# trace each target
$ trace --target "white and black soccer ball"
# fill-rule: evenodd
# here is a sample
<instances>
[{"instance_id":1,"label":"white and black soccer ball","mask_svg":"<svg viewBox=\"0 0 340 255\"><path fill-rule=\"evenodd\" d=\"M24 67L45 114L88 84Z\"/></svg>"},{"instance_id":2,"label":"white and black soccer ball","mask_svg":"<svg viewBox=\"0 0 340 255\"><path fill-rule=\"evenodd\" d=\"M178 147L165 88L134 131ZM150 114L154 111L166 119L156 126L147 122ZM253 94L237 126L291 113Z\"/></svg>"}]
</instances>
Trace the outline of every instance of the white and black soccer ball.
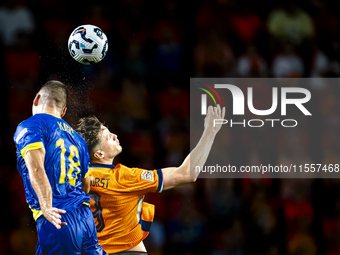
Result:
<instances>
[{"instance_id":1,"label":"white and black soccer ball","mask_svg":"<svg viewBox=\"0 0 340 255\"><path fill-rule=\"evenodd\" d=\"M108 41L106 36L102 30L98 27L93 25L83 25L76 28L71 34L68 41L68 48L71 55L75 60L83 64L87 65L100 62L106 55L108 50Z\"/></svg>"}]
</instances>

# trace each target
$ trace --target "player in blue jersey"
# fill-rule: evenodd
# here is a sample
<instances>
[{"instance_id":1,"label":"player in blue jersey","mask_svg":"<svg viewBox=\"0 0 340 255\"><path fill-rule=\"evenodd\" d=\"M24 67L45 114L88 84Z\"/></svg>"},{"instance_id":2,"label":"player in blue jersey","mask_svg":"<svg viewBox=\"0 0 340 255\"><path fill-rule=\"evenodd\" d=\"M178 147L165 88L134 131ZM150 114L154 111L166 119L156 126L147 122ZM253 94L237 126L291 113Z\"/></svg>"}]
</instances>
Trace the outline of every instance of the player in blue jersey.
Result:
<instances>
[{"instance_id":1,"label":"player in blue jersey","mask_svg":"<svg viewBox=\"0 0 340 255\"><path fill-rule=\"evenodd\" d=\"M17 152L17 166L22 178L27 202L37 223L38 241L36 254L106 254L98 244L96 228L90 207L90 199L88 195L90 184L90 180L88 176L89 157L86 144L83 138L74 131L62 118L66 114L67 87L59 81L50 81L44 84L34 99L32 109L33 116L22 122L18 126L14 136Z\"/></svg>"}]
</instances>

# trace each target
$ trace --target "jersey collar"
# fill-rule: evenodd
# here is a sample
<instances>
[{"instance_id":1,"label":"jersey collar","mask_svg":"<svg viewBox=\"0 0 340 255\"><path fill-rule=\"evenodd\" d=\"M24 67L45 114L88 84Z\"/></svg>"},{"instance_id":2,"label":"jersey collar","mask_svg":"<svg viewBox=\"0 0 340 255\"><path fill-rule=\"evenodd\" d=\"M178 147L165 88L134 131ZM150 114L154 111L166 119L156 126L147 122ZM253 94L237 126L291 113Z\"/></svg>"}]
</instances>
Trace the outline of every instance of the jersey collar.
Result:
<instances>
[{"instance_id":1,"label":"jersey collar","mask_svg":"<svg viewBox=\"0 0 340 255\"><path fill-rule=\"evenodd\" d=\"M112 164L90 164L89 167L94 168L113 168L116 166Z\"/></svg>"},{"instance_id":2,"label":"jersey collar","mask_svg":"<svg viewBox=\"0 0 340 255\"><path fill-rule=\"evenodd\" d=\"M61 119L61 117L57 115L50 113L35 113L38 114L44 114L51 115L57 118Z\"/></svg>"}]
</instances>

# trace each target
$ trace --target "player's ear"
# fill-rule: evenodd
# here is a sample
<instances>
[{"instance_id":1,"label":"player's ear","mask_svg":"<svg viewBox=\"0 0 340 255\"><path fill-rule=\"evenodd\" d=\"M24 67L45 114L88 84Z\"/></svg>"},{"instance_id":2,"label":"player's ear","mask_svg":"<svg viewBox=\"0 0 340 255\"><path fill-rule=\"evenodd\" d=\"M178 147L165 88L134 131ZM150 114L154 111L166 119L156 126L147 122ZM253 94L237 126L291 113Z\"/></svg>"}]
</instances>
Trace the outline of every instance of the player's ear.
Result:
<instances>
[{"instance_id":1,"label":"player's ear","mask_svg":"<svg viewBox=\"0 0 340 255\"><path fill-rule=\"evenodd\" d=\"M67 107L64 107L63 111L61 113L61 118L63 118L66 113L67 109Z\"/></svg>"},{"instance_id":2,"label":"player's ear","mask_svg":"<svg viewBox=\"0 0 340 255\"><path fill-rule=\"evenodd\" d=\"M103 151L101 150L97 150L94 154L94 158L98 159L99 160L103 159L105 155Z\"/></svg>"},{"instance_id":3,"label":"player's ear","mask_svg":"<svg viewBox=\"0 0 340 255\"><path fill-rule=\"evenodd\" d=\"M38 106L40 98L41 98L41 95L38 93L37 93L33 101L33 105L36 106Z\"/></svg>"}]
</instances>

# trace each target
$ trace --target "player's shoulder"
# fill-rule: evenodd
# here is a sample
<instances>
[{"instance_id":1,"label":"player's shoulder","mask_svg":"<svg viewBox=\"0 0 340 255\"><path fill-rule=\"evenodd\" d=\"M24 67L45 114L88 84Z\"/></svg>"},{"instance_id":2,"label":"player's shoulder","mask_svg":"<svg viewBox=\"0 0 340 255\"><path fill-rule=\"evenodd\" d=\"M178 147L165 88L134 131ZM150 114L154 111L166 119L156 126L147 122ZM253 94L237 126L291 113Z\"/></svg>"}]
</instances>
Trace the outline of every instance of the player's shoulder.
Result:
<instances>
[{"instance_id":1,"label":"player's shoulder","mask_svg":"<svg viewBox=\"0 0 340 255\"><path fill-rule=\"evenodd\" d=\"M35 126L44 123L49 123L52 117L53 118L58 118L54 116L49 114L38 113L28 118L20 123L19 122L18 128L20 128L30 126ZM60 120L62 120L61 118Z\"/></svg>"},{"instance_id":2,"label":"player's shoulder","mask_svg":"<svg viewBox=\"0 0 340 255\"><path fill-rule=\"evenodd\" d=\"M157 174L155 170L148 170L136 167L129 167L119 164L115 167L115 169L114 170L116 174L115 175L118 182L121 183L129 185L136 183L142 182L145 183L145 181L150 182L154 182Z\"/></svg>"},{"instance_id":3,"label":"player's shoulder","mask_svg":"<svg viewBox=\"0 0 340 255\"><path fill-rule=\"evenodd\" d=\"M23 130L28 128L29 127L36 127L41 123L41 119L36 117L35 115L34 115L19 123L16 130L15 135L20 133Z\"/></svg>"},{"instance_id":4,"label":"player's shoulder","mask_svg":"<svg viewBox=\"0 0 340 255\"><path fill-rule=\"evenodd\" d=\"M120 173L121 174L127 173L129 174L133 172L134 171L133 168L125 166L125 165L118 163L120 164L115 165L114 170L115 171Z\"/></svg>"},{"instance_id":5,"label":"player's shoulder","mask_svg":"<svg viewBox=\"0 0 340 255\"><path fill-rule=\"evenodd\" d=\"M148 170L146 169L133 166L134 167L130 167L120 164L119 164L115 167L119 167L119 169L122 169L128 172L134 173L135 172L149 171L153 171L152 170Z\"/></svg>"},{"instance_id":6,"label":"player's shoulder","mask_svg":"<svg viewBox=\"0 0 340 255\"><path fill-rule=\"evenodd\" d=\"M131 175L131 168L125 166L119 163L120 164L113 165L112 164L110 168L109 165L106 165L107 171L114 175L116 179L118 179L126 177L127 175ZM91 168L91 165L90 166Z\"/></svg>"},{"instance_id":7,"label":"player's shoulder","mask_svg":"<svg viewBox=\"0 0 340 255\"><path fill-rule=\"evenodd\" d=\"M18 124L18 128L19 127L25 126L31 123L35 123L41 121L41 119L36 116L38 115L33 115L35 116L32 116L24 120Z\"/></svg>"},{"instance_id":8,"label":"player's shoulder","mask_svg":"<svg viewBox=\"0 0 340 255\"><path fill-rule=\"evenodd\" d=\"M16 143L18 143L21 138L27 133L30 131L31 132L32 132L32 128L34 129L39 128L41 123L40 119L34 116L32 116L27 119L18 124L18 125L14 134L13 138ZM35 132L34 130L33 132Z\"/></svg>"},{"instance_id":9,"label":"player's shoulder","mask_svg":"<svg viewBox=\"0 0 340 255\"><path fill-rule=\"evenodd\" d=\"M122 177L128 178L131 177L136 177L140 176L145 172L151 172L151 171L136 167L128 167L126 166L121 164L117 164L114 170Z\"/></svg>"}]
</instances>

